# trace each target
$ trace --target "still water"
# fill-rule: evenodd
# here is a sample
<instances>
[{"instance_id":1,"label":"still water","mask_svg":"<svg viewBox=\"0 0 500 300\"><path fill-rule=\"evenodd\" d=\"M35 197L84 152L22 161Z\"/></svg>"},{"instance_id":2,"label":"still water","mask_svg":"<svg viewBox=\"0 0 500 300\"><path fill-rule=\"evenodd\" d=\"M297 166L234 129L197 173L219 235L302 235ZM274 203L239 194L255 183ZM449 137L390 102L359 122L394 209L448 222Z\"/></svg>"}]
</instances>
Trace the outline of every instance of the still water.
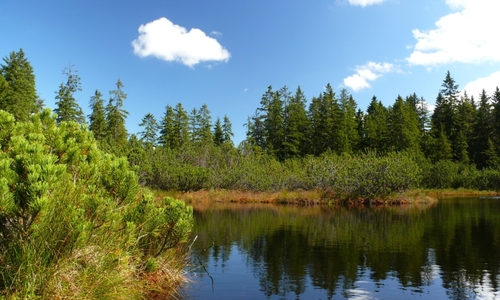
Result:
<instances>
[{"instance_id":1,"label":"still water","mask_svg":"<svg viewBox=\"0 0 500 300\"><path fill-rule=\"evenodd\" d=\"M186 292L186 299L472 299L500 299L500 199L463 198L459 199L442 199L435 204L386 207L367 207L321 206L309 207L245 204L230 204L194 205L195 223L193 235L198 237L192 246L193 282Z\"/></svg>"}]
</instances>

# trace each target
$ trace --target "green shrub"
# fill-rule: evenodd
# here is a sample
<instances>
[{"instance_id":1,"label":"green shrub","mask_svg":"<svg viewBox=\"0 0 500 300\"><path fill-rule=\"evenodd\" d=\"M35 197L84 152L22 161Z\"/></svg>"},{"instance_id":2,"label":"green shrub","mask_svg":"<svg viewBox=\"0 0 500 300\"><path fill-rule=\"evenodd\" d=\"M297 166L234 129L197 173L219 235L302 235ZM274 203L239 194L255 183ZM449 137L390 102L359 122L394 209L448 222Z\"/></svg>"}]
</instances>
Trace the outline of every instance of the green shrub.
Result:
<instances>
[{"instance_id":1,"label":"green shrub","mask_svg":"<svg viewBox=\"0 0 500 300\"><path fill-rule=\"evenodd\" d=\"M170 249L178 247L186 238L192 226L192 209L182 202L169 198L157 202L149 192L140 189L137 176L125 158L118 158L99 149L91 133L81 125L72 122L56 125L55 116L47 110L32 117L29 122L15 122L10 114L0 111L0 209L0 294L16 298L75 298L98 299L144 298L149 289L154 289L146 279L152 259L166 263Z\"/></svg>"}]
</instances>

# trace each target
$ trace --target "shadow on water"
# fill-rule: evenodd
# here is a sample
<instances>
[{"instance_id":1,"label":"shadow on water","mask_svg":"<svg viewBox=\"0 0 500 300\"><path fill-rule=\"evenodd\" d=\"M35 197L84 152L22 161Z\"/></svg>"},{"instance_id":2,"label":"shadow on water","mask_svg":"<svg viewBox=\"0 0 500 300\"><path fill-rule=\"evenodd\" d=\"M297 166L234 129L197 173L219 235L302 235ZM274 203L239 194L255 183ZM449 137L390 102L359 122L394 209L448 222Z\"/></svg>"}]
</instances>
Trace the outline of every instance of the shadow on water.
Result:
<instances>
[{"instance_id":1,"label":"shadow on water","mask_svg":"<svg viewBox=\"0 0 500 300\"><path fill-rule=\"evenodd\" d=\"M194 269L193 276L194 284L189 292L190 298L199 299L260 299L331 299L335 298L384 299L388 298L409 299L431 294L433 298L454 299L500 296L500 200L468 198L464 199L447 199L430 206L409 205L392 207L367 207L323 206L305 207L253 204L217 204L201 207L194 207L195 221L194 235L199 236L193 246L194 266L205 266L206 272L199 267ZM210 279L214 284L212 291Z\"/></svg>"}]
</instances>

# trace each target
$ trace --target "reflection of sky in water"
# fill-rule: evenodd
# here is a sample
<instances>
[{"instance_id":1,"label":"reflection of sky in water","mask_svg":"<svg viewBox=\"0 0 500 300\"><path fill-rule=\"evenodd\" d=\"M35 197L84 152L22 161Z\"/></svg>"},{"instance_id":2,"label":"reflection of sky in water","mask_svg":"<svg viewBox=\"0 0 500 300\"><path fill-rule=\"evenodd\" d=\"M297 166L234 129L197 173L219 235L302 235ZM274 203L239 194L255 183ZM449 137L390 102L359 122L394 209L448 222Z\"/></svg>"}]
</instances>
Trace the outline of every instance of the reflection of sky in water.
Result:
<instances>
[{"instance_id":1,"label":"reflection of sky in water","mask_svg":"<svg viewBox=\"0 0 500 300\"><path fill-rule=\"evenodd\" d=\"M192 276L193 282L188 293L188 299L330 299L325 291L312 285L309 277L307 278L305 292L299 295L291 291L284 294L266 296L260 284L248 262L248 256L240 251L237 245L232 245L229 257L216 257L210 256L208 264L208 275L201 267ZM414 287L403 287L395 276L390 276L385 280L375 282L371 279L369 270L365 269L360 272L359 280L355 282L351 288L338 288L331 299L354 299L358 300L387 299L451 299L456 298L443 289L439 265L430 265L424 273L432 275L426 286ZM474 286L465 286L463 291L467 298L480 299L500 299L500 293L495 293L487 274L485 275L481 283ZM213 292L212 289L212 282L209 275L213 278Z\"/></svg>"}]
</instances>

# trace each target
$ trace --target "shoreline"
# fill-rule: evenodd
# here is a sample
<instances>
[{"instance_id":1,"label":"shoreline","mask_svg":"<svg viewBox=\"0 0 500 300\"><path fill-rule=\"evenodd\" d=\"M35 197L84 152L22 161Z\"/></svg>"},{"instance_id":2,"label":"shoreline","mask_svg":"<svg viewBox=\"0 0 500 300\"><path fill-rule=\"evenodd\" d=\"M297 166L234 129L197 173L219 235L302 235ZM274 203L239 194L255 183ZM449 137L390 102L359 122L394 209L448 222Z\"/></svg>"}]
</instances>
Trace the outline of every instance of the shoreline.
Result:
<instances>
[{"instance_id":1,"label":"shoreline","mask_svg":"<svg viewBox=\"0 0 500 300\"><path fill-rule=\"evenodd\" d=\"M323 191L315 190L310 190L266 192L256 192L232 190L224 190L202 190L191 192L161 191L158 190L154 193L159 197L170 196L183 201L188 204L204 202L235 203L259 203L286 204L302 206L335 204L358 205L400 205L430 203L438 201L439 198L454 197L495 196L499 196L500 192L494 191L482 191L461 189L453 190L429 190L417 189L399 193L383 199L366 199L362 198L356 199L342 199L335 196L334 194Z\"/></svg>"}]
</instances>

